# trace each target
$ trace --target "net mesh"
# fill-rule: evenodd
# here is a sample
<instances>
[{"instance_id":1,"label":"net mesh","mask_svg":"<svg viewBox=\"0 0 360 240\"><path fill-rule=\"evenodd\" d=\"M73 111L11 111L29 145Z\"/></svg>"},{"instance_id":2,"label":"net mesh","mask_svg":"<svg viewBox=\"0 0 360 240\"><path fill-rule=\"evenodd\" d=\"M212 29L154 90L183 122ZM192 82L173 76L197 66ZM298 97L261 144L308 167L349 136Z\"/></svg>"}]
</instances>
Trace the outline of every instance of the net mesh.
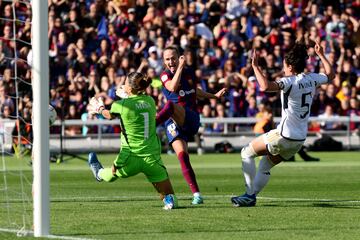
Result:
<instances>
[{"instance_id":1,"label":"net mesh","mask_svg":"<svg viewBox=\"0 0 360 240\"><path fill-rule=\"evenodd\" d=\"M0 124L1 163L0 178L0 230L16 232L20 235L25 235L32 229L32 208L31 183L32 179L31 160L32 138L32 125L31 121L32 105L31 64L31 6L30 1L10 0L2 0L0 4L1 13L0 22L0 105L1 109Z\"/></svg>"}]
</instances>

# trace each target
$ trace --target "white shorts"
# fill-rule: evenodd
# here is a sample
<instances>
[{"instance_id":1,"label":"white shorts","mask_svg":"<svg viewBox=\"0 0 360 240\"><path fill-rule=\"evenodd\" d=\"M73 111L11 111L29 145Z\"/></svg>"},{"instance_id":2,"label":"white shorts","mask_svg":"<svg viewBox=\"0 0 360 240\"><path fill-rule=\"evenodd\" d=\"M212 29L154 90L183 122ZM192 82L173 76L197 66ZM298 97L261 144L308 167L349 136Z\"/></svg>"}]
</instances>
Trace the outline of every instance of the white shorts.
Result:
<instances>
[{"instance_id":1,"label":"white shorts","mask_svg":"<svg viewBox=\"0 0 360 240\"><path fill-rule=\"evenodd\" d=\"M267 149L270 154L274 156L279 155L286 160L287 160L293 156L299 151L302 146L304 142L305 141L295 141L286 139L281 136L279 131L277 129L273 129L263 135L264 142L266 145Z\"/></svg>"}]
</instances>

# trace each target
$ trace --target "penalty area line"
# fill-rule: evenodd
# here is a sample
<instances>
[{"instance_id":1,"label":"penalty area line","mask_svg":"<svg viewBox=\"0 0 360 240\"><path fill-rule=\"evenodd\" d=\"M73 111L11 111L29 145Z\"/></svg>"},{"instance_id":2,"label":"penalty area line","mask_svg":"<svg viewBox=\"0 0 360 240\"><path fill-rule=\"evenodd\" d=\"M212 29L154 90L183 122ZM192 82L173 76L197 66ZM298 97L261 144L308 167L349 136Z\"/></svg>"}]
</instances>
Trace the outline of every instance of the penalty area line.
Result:
<instances>
[{"instance_id":1,"label":"penalty area line","mask_svg":"<svg viewBox=\"0 0 360 240\"><path fill-rule=\"evenodd\" d=\"M320 199L302 198L283 198L265 197L256 197L259 199L269 200L278 201L287 201L312 202L338 202L355 203L360 203L360 200L350 200L332 199Z\"/></svg>"},{"instance_id":2,"label":"penalty area line","mask_svg":"<svg viewBox=\"0 0 360 240\"><path fill-rule=\"evenodd\" d=\"M125 200L125 201L132 200L157 200L158 198L157 196L141 195L134 195L130 196L108 196L86 197L58 197L50 198L50 202L58 202L65 201L63 202L74 201L80 202L83 201L113 201L120 200L118 201ZM260 200L279 201L286 201L309 202L334 202L355 203L360 203L360 200L340 199L327 199L305 198L289 198L269 197L263 196L265 197L256 197ZM203 195L204 199L209 199L230 198L236 196L236 194L225 194L223 195L219 194L217 195ZM189 195L177 195L177 199L184 200L190 199L193 197ZM19 201L22 199L9 199L9 201Z\"/></svg>"},{"instance_id":3,"label":"penalty area line","mask_svg":"<svg viewBox=\"0 0 360 240\"><path fill-rule=\"evenodd\" d=\"M16 233L17 236L34 236L34 232L29 230L22 230L14 229L0 228L0 232L12 233ZM41 237L45 238L54 239L73 240L95 240L93 239L85 238L69 236L53 235L48 235L44 236Z\"/></svg>"},{"instance_id":4,"label":"penalty area line","mask_svg":"<svg viewBox=\"0 0 360 240\"><path fill-rule=\"evenodd\" d=\"M147 196L135 195L133 196L123 196L101 197L79 197L61 198L63 197L58 198L54 198L50 199L53 201L57 201L84 200L136 200L140 199L151 200L158 199L158 197L154 196ZM327 199L305 198L290 198L268 197L257 197L258 199L276 201L283 201L316 202L339 202L356 203L360 203L360 200L338 199ZM235 195L203 195L204 199L210 199L225 198L237 196ZM177 195L178 199L190 199L191 197L192 196L181 195Z\"/></svg>"},{"instance_id":5,"label":"penalty area line","mask_svg":"<svg viewBox=\"0 0 360 240\"><path fill-rule=\"evenodd\" d=\"M52 235L48 235L47 237L46 235L46 238L55 239L71 240L93 240L95 239L83 238L78 237L66 236Z\"/></svg>"}]
</instances>

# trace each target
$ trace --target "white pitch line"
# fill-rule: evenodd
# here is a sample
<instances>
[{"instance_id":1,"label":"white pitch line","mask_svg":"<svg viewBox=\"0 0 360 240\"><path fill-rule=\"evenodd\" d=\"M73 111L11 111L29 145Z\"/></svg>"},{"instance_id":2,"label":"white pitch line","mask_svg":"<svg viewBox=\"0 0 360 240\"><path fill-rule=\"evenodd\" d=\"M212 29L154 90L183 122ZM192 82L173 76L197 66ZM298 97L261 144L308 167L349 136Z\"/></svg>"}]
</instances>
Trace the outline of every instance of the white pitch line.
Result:
<instances>
[{"instance_id":1,"label":"white pitch line","mask_svg":"<svg viewBox=\"0 0 360 240\"><path fill-rule=\"evenodd\" d=\"M95 201L108 200L140 200L138 199L145 200L154 200L158 199L158 196L140 195L135 195L131 196L112 196L106 197L108 196L90 197L60 197L50 198L52 202L61 201L68 201L75 200L80 201L82 200L87 201L91 200ZM269 200L276 201L300 201L307 202L311 201L328 202L339 202L356 203L360 203L360 200L335 199L320 199L312 198L314 199L308 198L287 198L267 197L257 197L257 199ZM236 196L236 193L231 195L204 195L203 197L206 199L224 198L228 198ZM189 199L192 197L189 195L177 195L177 199ZM19 201L23 199L9 199L9 201Z\"/></svg>"},{"instance_id":2,"label":"white pitch line","mask_svg":"<svg viewBox=\"0 0 360 240\"><path fill-rule=\"evenodd\" d=\"M282 198L264 197L256 197L259 199L271 200L280 201L302 201L306 202L311 201L328 202L338 202L355 203L360 203L360 200L350 200L332 199L318 199L300 198Z\"/></svg>"},{"instance_id":3,"label":"white pitch line","mask_svg":"<svg viewBox=\"0 0 360 240\"><path fill-rule=\"evenodd\" d=\"M63 236L53 235L49 235L47 236L46 237L46 238L55 239L73 240L93 240L95 239L83 238L68 236Z\"/></svg>"},{"instance_id":4,"label":"white pitch line","mask_svg":"<svg viewBox=\"0 0 360 240\"><path fill-rule=\"evenodd\" d=\"M52 235L46 235L48 236L43 236L44 238L55 239L72 240L93 240L95 239L84 238L68 236ZM12 229L0 228L0 232L15 233L17 234L21 232L22 233L21 236L33 236L34 234L34 232L32 231L26 231L28 230L23 231L15 229Z\"/></svg>"},{"instance_id":5,"label":"white pitch line","mask_svg":"<svg viewBox=\"0 0 360 240\"><path fill-rule=\"evenodd\" d=\"M79 201L83 200L84 201L102 201L111 200L109 201L116 200L154 200L158 199L158 196L140 195L135 195L131 196L125 196L93 197L67 197L65 198L61 197L51 198L50 202L65 201L69 201L74 200ZM333 199L305 198L288 198L266 197L257 197L257 199L269 200L274 201L286 201L309 202L333 202L354 203L360 203L360 200ZM226 198L230 198L235 196L238 194L232 194L230 195L203 195L204 199ZM190 199L192 197L189 195L177 195L177 198L182 200L186 199ZM19 201L23 199L13 199L9 199L9 201Z\"/></svg>"},{"instance_id":6,"label":"white pitch line","mask_svg":"<svg viewBox=\"0 0 360 240\"><path fill-rule=\"evenodd\" d=\"M7 232L12 233L16 233L20 230L10 229L0 228L0 232Z\"/></svg>"},{"instance_id":7,"label":"white pitch line","mask_svg":"<svg viewBox=\"0 0 360 240\"><path fill-rule=\"evenodd\" d=\"M139 195L139 196L124 196L102 197L85 197L63 198L51 198L52 201L71 200L82 200L80 199L89 200L115 200L117 199L122 200L143 199L153 200L154 199L158 199L157 195L153 197L151 196L143 196ZM307 198L287 198L265 197L256 197L259 199L269 200L280 201L303 201L305 202L310 201L331 202L341 202L356 203L360 203L360 200L353 200L331 199L319 199L313 198L315 199ZM203 196L205 199L220 198L226 198L236 196L234 195L205 195ZM183 195L179 195L181 196L176 196L180 199L186 199L191 198L190 194L188 197Z\"/></svg>"}]
</instances>

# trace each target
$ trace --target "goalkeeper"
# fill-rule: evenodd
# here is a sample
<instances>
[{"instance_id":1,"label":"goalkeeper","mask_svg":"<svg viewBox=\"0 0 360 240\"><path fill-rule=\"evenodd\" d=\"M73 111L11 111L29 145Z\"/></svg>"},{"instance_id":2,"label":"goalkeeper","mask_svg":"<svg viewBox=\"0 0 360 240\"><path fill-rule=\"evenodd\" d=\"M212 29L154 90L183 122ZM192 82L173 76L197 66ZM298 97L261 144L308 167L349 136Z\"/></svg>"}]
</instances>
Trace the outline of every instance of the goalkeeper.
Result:
<instances>
[{"instance_id":1,"label":"goalkeeper","mask_svg":"<svg viewBox=\"0 0 360 240\"><path fill-rule=\"evenodd\" d=\"M89 165L97 181L102 181L111 182L119 178L125 178L136 175L141 172L145 174L147 178L153 185L158 192L164 203L164 209L169 210L177 207L177 201L166 169L160 157L161 149L161 145L156 133L156 112L155 103L152 97L144 94L144 92L151 82L146 76L139 72L132 72L127 77L125 84L121 90L116 93L124 99L122 99L113 103L110 110L105 109L104 104L101 98L98 99L94 97L90 100L89 107L90 114L99 114L108 119L112 119L116 117L120 118L121 134L121 149L111 168L103 168L95 153L90 153L88 159Z\"/></svg>"}]
</instances>

